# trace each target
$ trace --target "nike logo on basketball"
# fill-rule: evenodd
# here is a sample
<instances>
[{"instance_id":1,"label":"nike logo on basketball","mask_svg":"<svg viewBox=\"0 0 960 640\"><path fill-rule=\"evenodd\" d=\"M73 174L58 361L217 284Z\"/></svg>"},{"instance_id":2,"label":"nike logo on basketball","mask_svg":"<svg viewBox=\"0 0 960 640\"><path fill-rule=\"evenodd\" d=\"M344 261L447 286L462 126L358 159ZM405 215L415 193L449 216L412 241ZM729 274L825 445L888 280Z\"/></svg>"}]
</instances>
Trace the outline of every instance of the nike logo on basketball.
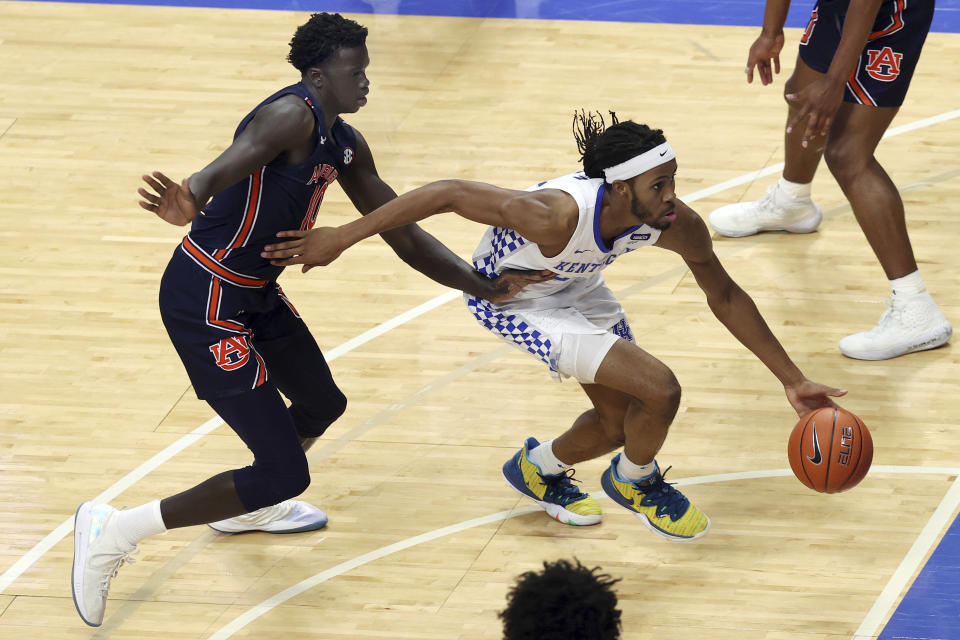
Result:
<instances>
[{"instance_id":1,"label":"nike logo on basketball","mask_svg":"<svg viewBox=\"0 0 960 640\"><path fill-rule=\"evenodd\" d=\"M813 424L813 435L814 457L806 457L809 461L818 466L822 461L821 451L820 446L818 440L818 436L815 421Z\"/></svg>"}]
</instances>

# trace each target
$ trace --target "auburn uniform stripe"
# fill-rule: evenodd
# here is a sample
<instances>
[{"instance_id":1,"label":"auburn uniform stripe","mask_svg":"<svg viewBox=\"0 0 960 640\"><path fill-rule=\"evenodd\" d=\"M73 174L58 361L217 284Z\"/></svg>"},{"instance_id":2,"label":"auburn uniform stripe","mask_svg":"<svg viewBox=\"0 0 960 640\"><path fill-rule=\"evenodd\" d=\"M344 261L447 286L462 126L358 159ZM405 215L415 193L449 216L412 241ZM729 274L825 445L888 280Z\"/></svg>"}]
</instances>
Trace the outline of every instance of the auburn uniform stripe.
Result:
<instances>
[{"instance_id":1,"label":"auburn uniform stripe","mask_svg":"<svg viewBox=\"0 0 960 640\"><path fill-rule=\"evenodd\" d=\"M902 16L903 11L905 8L907 0L896 0L896 4L893 16L892 15L891 25L885 29L872 33L868 38L868 42L876 39L896 32L903 28L904 24Z\"/></svg>"},{"instance_id":2,"label":"auburn uniform stripe","mask_svg":"<svg viewBox=\"0 0 960 640\"><path fill-rule=\"evenodd\" d=\"M193 243L189 236L186 236L181 246L184 251L199 265L214 275L236 285L249 288L257 288L262 287L266 284L266 280L254 278L228 269L222 265L205 252L199 247Z\"/></svg>"},{"instance_id":3,"label":"auburn uniform stripe","mask_svg":"<svg viewBox=\"0 0 960 640\"><path fill-rule=\"evenodd\" d=\"M847 86L858 100L865 105L872 106L876 106L876 103L860 84L857 76L859 69L859 62L858 65L851 74L851 75L847 83Z\"/></svg>"},{"instance_id":4,"label":"auburn uniform stripe","mask_svg":"<svg viewBox=\"0 0 960 640\"><path fill-rule=\"evenodd\" d=\"M244 246L250 235L258 215L262 190L262 182L266 167L261 167L261 169L250 176L250 185L248 191L248 196L243 218L237 232L227 249L219 249L214 254L215 259L219 260L225 257L232 249Z\"/></svg>"}]
</instances>

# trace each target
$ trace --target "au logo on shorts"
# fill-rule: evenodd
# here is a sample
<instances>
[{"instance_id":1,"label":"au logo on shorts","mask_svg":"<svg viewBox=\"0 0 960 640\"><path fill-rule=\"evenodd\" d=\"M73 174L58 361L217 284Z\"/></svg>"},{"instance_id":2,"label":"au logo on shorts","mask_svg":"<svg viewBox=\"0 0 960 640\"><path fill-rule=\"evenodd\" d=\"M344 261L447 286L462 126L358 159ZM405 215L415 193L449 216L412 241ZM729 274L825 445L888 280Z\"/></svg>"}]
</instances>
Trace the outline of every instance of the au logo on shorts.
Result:
<instances>
[{"instance_id":1,"label":"au logo on shorts","mask_svg":"<svg viewBox=\"0 0 960 640\"><path fill-rule=\"evenodd\" d=\"M250 349L245 335L227 337L222 339L217 343L208 347L214 356L217 365L221 368L227 371L231 371L241 367L249 361L250 353Z\"/></svg>"},{"instance_id":2,"label":"au logo on shorts","mask_svg":"<svg viewBox=\"0 0 960 640\"><path fill-rule=\"evenodd\" d=\"M887 82L895 80L900 74L903 54L895 52L889 46L885 46L882 50L870 49L866 51L869 57L869 62L864 68L873 79Z\"/></svg>"}]
</instances>

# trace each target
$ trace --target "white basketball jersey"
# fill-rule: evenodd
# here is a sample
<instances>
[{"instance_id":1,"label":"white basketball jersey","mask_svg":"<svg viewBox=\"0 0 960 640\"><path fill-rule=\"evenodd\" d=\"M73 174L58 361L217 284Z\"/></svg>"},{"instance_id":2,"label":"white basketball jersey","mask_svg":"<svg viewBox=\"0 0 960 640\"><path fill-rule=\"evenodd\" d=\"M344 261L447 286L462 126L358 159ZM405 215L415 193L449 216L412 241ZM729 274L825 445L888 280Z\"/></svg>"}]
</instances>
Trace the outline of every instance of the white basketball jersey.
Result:
<instances>
[{"instance_id":1,"label":"white basketball jersey","mask_svg":"<svg viewBox=\"0 0 960 640\"><path fill-rule=\"evenodd\" d=\"M579 295L603 282L600 272L615 261L617 257L640 247L656 243L661 231L643 224L629 229L613 240L612 246L608 246L599 233L601 205L606 186L602 178L590 179L580 172L542 182L526 190L558 189L570 194L579 205L579 219L576 229L565 248L556 256L546 258L540 251L539 246L523 237L516 231L500 227L488 227L473 255L475 269L490 277L507 269L536 270L550 270L557 274L554 280L529 285L504 306L511 306L514 301L530 300L547 297L566 298L560 293L569 287ZM549 304L536 306L564 306L559 298Z\"/></svg>"}]
</instances>

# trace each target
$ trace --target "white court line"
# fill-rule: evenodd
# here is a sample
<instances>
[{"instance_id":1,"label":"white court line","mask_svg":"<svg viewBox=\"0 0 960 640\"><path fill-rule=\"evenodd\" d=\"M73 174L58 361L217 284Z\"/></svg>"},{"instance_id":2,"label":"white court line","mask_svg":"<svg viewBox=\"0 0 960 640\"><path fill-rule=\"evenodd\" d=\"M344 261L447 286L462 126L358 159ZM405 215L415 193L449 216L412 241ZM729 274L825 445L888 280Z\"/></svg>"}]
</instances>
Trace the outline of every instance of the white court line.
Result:
<instances>
[{"instance_id":1,"label":"white court line","mask_svg":"<svg viewBox=\"0 0 960 640\"><path fill-rule=\"evenodd\" d=\"M491 514L424 533L380 548L334 566L300 582L280 592L249 609L210 636L207 640L226 640L247 625L276 607L296 596L331 579L344 574L356 568L414 546L475 527L542 510L537 506L530 506ZM769 469L763 470L708 475L677 480L670 483L679 486L790 476L794 475L790 469ZM908 556L925 544L929 549L943 525L942 521L936 526L931 525L944 510L948 518L960 497L960 477L958 477L933 516L916 541ZM878 473L937 475L960 475L960 467L919 467L878 465L870 469L870 475ZM595 498L606 499L606 494L601 491L589 494ZM920 549L918 563L926 554L926 549ZM898 596L902 583L892 597ZM876 610L883 597L883 593L875 606ZM897 571L901 571L906 562L906 558ZM894 582L892 578L884 594ZM953 507L944 507L953 500ZM913 574L910 570L906 575L907 579Z\"/></svg>"},{"instance_id":2,"label":"white court line","mask_svg":"<svg viewBox=\"0 0 960 640\"><path fill-rule=\"evenodd\" d=\"M894 573L855 633L852 640L864 640L875 638L888 614L907 584L921 565L956 509L960 504L960 476L953 483L936 510Z\"/></svg>"},{"instance_id":3,"label":"white court line","mask_svg":"<svg viewBox=\"0 0 960 640\"><path fill-rule=\"evenodd\" d=\"M181 451L224 423L219 417L214 417L170 445L143 463L97 497L95 501L106 501L116 496ZM327 360L330 361L400 325L461 295L460 291L449 291L354 338L327 353ZM39 542L0 576L0 593L4 592L17 578L71 531L73 517L71 516ZM699 199L776 172L784 167L781 163L692 193L681 200L690 204ZM960 117L959 109L889 129L883 137L890 137Z\"/></svg>"}]
</instances>

